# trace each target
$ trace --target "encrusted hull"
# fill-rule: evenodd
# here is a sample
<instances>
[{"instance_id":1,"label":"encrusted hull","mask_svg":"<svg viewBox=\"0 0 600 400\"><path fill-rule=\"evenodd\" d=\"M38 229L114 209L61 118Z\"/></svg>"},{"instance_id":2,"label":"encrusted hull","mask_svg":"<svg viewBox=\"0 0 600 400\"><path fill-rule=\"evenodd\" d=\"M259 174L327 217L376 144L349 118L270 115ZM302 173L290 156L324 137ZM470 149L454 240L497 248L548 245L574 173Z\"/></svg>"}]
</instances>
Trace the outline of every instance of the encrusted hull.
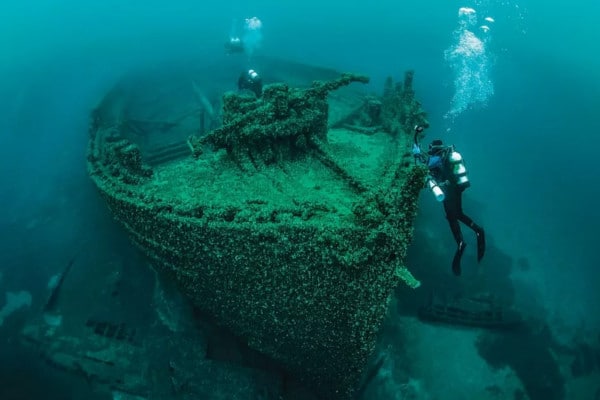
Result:
<instances>
[{"instance_id":1,"label":"encrusted hull","mask_svg":"<svg viewBox=\"0 0 600 400\"><path fill-rule=\"evenodd\" d=\"M89 172L116 219L125 227L132 239L156 266L174 279L183 293L196 305L248 342L249 346L271 357L325 398L350 399L372 349L392 291L402 279L412 286L418 284L402 264L410 240L418 193L422 186L423 171L412 166L407 135L393 137L383 132L363 135L341 129L330 129L320 141L314 143L308 138L309 150L262 163L249 153L253 168L248 168L235 152L195 152L192 143L189 155L162 165L148 166L111 115L114 95L95 111L92 125L88 165Z\"/></svg>"}]
</instances>

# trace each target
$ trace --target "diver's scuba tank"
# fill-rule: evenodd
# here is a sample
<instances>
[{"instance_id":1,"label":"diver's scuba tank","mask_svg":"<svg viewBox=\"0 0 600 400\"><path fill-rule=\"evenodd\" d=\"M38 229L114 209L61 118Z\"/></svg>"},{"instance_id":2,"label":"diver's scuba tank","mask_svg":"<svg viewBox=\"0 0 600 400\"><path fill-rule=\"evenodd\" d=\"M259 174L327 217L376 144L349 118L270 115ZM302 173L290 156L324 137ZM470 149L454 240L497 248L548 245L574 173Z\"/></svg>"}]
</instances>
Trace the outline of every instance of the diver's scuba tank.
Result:
<instances>
[{"instance_id":1,"label":"diver's scuba tank","mask_svg":"<svg viewBox=\"0 0 600 400\"><path fill-rule=\"evenodd\" d=\"M456 183L459 188L464 189L470 187L470 182L467 175L467 171L462 157L460 153L458 153L452 146L448 159L452 167L452 172L454 175Z\"/></svg>"},{"instance_id":2,"label":"diver's scuba tank","mask_svg":"<svg viewBox=\"0 0 600 400\"><path fill-rule=\"evenodd\" d=\"M434 179L430 176L428 176L427 181L427 185L432 192L438 202L440 202L444 200L445 199L445 195L443 191L439 186L435 179Z\"/></svg>"}]
</instances>

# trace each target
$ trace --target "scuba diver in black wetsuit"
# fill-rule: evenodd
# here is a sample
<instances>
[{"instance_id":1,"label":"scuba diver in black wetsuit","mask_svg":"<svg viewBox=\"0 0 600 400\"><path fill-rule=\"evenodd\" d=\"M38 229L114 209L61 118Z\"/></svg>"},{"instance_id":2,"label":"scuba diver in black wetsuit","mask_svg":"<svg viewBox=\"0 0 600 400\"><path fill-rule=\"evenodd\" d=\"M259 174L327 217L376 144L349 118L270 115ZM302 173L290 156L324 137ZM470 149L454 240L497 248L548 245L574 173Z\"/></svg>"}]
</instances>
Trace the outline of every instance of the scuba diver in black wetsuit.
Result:
<instances>
[{"instance_id":1,"label":"scuba diver in black wetsuit","mask_svg":"<svg viewBox=\"0 0 600 400\"><path fill-rule=\"evenodd\" d=\"M413 152L416 161L420 161L426 164L429 170L429 175L427 179L427 185L435 195L437 200L443 202L446 215L450 228L458 246L452 262L452 271L457 276L461 274L461 258L466 246L459 223L459 221L465 224L476 233L477 241L477 257L478 263L483 258L485 251L485 234L483 228L478 225L462 211L462 192L470 186L466 170L461 155L451 146L444 145L442 141L438 139L432 141L427 152L428 157L422 156L418 141L418 135L423 131L423 127L416 126L414 139Z\"/></svg>"},{"instance_id":2,"label":"scuba diver in black wetsuit","mask_svg":"<svg viewBox=\"0 0 600 400\"><path fill-rule=\"evenodd\" d=\"M262 83L262 79L255 70L249 69L241 74L238 80L238 88L240 91L244 90L248 90L254 93L258 99L261 97L263 84Z\"/></svg>"}]
</instances>

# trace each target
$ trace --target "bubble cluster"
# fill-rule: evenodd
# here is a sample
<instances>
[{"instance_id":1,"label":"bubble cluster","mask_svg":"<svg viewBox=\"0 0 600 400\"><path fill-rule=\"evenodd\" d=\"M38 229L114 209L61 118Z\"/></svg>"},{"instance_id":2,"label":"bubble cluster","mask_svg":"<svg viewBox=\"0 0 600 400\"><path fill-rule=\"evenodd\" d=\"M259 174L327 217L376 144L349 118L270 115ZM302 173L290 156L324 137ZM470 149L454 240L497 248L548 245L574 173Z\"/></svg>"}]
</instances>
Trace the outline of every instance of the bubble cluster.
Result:
<instances>
[{"instance_id":1,"label":"bubble cluster","mask_svg":"<svg viewBox=\"0 0 600 400\"><path fill-rule=\"evenodd\" d=\"M454 94L451 102L451 106L445 117L452 119L474 105L485 105L487 101L494 93L494 87L489 75L490 63L487 51L487 44L490 39L490 26L495 22L493 18L488 16L483 19L487 24L479 26L477 13L475 9L468 7L461 7L458 11L458 25L453 34L453 44L445 52L445 58L453 72L454 78Z\"/></svg>"},{"instance_id":2,"label":"bubble cluster","mask_svg":"<svg viewBox=\"0 0 600 400\"><path fill-rule=\"evenodd\" d=\"M262 28L263 24L261 20L255 16L251 18L246 18L244 22L244 27L243 42L245 46L246 51L249 56L252 56L257 49L261 46L263 37L262 32Z\"/></svg>"}]
</instances>

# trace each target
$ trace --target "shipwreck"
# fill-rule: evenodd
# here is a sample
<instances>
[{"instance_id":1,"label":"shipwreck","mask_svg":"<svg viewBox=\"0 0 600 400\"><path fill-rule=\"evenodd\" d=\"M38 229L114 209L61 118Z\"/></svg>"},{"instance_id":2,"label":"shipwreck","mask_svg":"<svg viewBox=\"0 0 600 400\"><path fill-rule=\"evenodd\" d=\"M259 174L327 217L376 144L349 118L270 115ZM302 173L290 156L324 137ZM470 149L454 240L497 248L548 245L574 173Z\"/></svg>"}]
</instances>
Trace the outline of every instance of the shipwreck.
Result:
<instances>
[{"instance_id":1,"label":"shipwreck","mask_svg":"<svg viewBox=\"0 0 600 400\"><path fill-rule=\"evenodd\" d=\"M202 90L204 73L189 66L132 74L117 83L92 113L87 163L88 173L114 216L159 272L169 277L193 304L246 342L249 347L269 357L326 399L351 399L371 354L392 293L399 283L415 287L419 284L403 263L411 237L418 196L426 173L412 161L412 126L427 123L412 88L412 71L398 85L388 80L383 96L367 95L361 86L369 80L363 76L263 59L263 76L277 70L259 98L230 90L215 103Z\"/></svg>"}]
</instances>

